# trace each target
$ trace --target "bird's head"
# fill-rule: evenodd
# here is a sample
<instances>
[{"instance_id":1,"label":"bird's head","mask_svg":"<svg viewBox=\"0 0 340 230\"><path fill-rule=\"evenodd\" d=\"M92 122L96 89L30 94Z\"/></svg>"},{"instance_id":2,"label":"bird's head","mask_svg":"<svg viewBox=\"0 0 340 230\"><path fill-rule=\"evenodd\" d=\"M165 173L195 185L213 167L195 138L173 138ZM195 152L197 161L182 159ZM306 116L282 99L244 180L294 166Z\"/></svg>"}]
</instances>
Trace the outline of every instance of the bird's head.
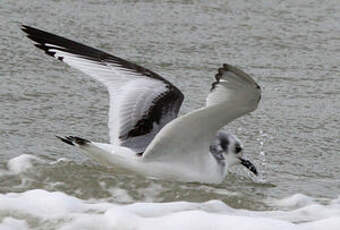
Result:
<instances>
[{"instance_id":1,"label":"bird's head","mask_svg":"<svg viewBox=\"0 0 340 230\"><path fill-rule=\"evenodd\" d=\"M247 160L242 157L243 153L243 148L239 139L235 136L231 134L224 131L219 131L216 136L215 140L213 142L210 146L210 151L217 161L217 162L221 163L226 164L227 168L232 167L232 166L241 164L242 165L249 169L250 171L256 175L258 174L256 167L248 160Z\"/></svg>"}]
</instances>

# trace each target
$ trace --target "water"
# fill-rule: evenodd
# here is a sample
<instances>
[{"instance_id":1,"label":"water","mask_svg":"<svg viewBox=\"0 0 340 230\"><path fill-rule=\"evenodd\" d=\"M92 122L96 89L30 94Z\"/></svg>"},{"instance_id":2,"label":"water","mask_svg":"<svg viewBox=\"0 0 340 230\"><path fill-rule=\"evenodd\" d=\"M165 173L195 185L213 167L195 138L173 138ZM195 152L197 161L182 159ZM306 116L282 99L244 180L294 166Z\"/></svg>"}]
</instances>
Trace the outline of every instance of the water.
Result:
<instances>
[{"instance_id":1,"label":"water","mask_svg":"<svg viewBox=\"0 0 340 230\"><path fill-rule=\"evenodd\" d=\"M42 217L39 204L34 205L36 197L44 197L47 207L59 215L67 216L74 211L65 207L61 215L54 204L55 192L62 192L60 203L71 204L77 199L76 212L82 213L89 221L101 213L113 218L110 207L121 204L118 211L123 213L137 202L166 202L187 201L192 210L212 199L224 202L211 205L223 206L224 213L234 212L242 216L246 215L241 209L247 210L249 215L259 214L291 223L309 222L317 225L318 220L335 215L339 219L338 197L340 190L340 101L340 55L340 5L337 0L323 1L255 1L126 1L64 1L20 0L16 1L1 1L0 8L1 41L0 72L0 205L0 228L37 229L80 229L73 221L83 221L79 216L65 217ZM252 114L241 118L228 125L228 129L237 135L243 142L247 158L256 164L261 174L260 178L254 178L241 168L234 168L221 185L206 185L152 180L136 175L105 168L87 158L74 148L67 146L56 139L54 135L75 135L99 142L108 142L107 116L108 106L108 96L104 87L88 77L48 57L33 46L20 30L21 23L38 27L104 50L137 63L159 73L180 88L186 96L181 112L183 114L203 105L209 88L218 67L224 62L236 65L252 75L264 90L260 107ZM301 208L307 208L318 206L317 212L310 209L306 218L291 217ZM9 207L7 201L13 192L18 193L12 204L19 202L18 207ZM288 210L289 216L279 216L275 210ZM313 215L323 210L327 213L321 218ZM33 205L20 203L23 196L27 203L31 198ZM88 210L81 207L89 202L93 205ZM278 206L286 196L290 201ZM176 208L179 203L169 203ZM138 219L142 226L146 223Z\"/></svg>"}]
</instances>

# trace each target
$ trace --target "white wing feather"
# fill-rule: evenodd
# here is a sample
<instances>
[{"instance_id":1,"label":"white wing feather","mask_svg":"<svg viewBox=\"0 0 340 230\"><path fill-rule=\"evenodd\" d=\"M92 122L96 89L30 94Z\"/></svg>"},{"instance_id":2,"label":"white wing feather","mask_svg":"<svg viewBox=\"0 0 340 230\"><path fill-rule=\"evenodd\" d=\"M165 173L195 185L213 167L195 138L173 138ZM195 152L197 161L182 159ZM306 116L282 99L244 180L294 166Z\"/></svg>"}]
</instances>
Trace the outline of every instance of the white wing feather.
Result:
<instances>
[{"instance_id":1,"label":"white wing feather","mask_svg":"<svg viewBox=\"0 0 340 230\"><path fill-rule=\"evenodd\" d=\"M157 74L151 71L122 59L101 51L67 39L50 33L27 26L23 26L22 30L27 33L29 38L36 42L36 46L45 51L45 53L58 59L94 78L104 84L108 89L110 96L109 126L111 143L128 147L138 152L143 152L156 133L169 121L177 117L178 111L182 103L184 96L177 88Z\"/></svg>"},{"instance_id":2,"label":"white wing feather","mask_svg":"<svg viewBox=\"0 0 340 230\"><path fill-rule=\"evenodd\" d=\"M207 102L206 107L201 108L176 119L170 122L157 134L144 153L144 160L153 161L179 161L175 164L182 164L193 168L204 169L203 163L208 161L209 153L209 147L218 130L233 120L256 109L261 96L261 89L251 77L235 67L225 64L218 72L215 76L216 80L212 85L211 91L207 98Z\"/></svg>"}]
</instances>

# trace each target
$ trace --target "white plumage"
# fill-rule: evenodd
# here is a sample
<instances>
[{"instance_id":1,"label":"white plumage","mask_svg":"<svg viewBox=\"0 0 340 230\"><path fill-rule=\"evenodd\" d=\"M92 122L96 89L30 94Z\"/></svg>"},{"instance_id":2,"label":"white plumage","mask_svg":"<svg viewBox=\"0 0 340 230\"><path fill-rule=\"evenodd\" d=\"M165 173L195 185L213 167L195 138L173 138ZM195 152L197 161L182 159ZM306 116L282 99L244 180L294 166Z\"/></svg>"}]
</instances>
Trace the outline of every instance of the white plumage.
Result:
<instances>
[{"instance_id":1,"label":"white plumage","mask_svg":"<svg viewBox=\"0 0 340 230\"><path fill-rule=\"evenodd\" d=\"M261 97L261 89L251 77L236 67L226 64L219 68L206 101L206 106L177 118L177 115L183 100L183 94L171 83L157 74L151 71L122 59L101 51L61 37L27 26L23 26L23 31L35 42L37 47L45 51L45 53L58 59L102 82L108 89L110 96L109 126L111 144L96 143L77 137L58 137L63 141L69 144L78 146L86 152L89 156L105 165L129 169L147 176L185 181L195 181L209 183L220 183L225 177L228 167L238 163L242 164L257 174L256 168L249 161L242 159L240 151L233 148L237 145L240 149L240 144L237 138L220 132L216 138L216 133L224 126L233 120L256 109Z\"/></svg>"}]
</instances>

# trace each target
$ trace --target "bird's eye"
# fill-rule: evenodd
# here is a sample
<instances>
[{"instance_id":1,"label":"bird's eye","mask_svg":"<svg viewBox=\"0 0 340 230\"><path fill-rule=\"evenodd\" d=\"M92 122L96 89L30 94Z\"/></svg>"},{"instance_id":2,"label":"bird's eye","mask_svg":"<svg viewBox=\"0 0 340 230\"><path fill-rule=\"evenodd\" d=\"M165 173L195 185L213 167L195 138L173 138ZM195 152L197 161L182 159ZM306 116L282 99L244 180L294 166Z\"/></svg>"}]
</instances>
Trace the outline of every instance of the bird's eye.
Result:
<instances>
[{"instance_id":1,"label":"bird's eye","mask_svg":"<svg viewBox=\"0 0 340 230\"><path fill-rule=\"evenodd\" d=\"M240 153L242 151L242 147L238 145L235 147L235 152L238 153Z\"/></svg>"}]
</instances>

